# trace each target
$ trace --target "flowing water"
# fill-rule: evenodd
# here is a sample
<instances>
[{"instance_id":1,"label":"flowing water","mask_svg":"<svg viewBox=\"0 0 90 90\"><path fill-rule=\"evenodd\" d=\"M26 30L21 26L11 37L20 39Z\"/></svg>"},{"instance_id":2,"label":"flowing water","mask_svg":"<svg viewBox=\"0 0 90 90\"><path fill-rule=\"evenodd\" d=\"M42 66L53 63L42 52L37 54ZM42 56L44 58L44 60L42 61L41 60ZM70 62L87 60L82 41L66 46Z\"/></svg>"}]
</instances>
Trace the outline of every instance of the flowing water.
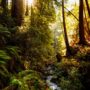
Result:
<instances>
[{"instance_id":1,"label":"flowing water","mask_svg":"<svg viewBox=\"0 0 90 90\"><path fill-rule=\"evenodd\" d=\"M52 80L53 76L47 76L46 82L50 88L52 90L61 90L61 88L56 85L58 84L56 84L52 82L51 83L51 78Z\"/></svg>"},{"instance_id":2,"label":"flowing water","mask_svg":"<svg viewBox=\"0 0 90 90\"><path fill-rule=\"evenodd\" d=\"M58 85L56 83L52 82L52 79L56 77L54 76L53 75L53 71L52 67L48 67L47 71L48 69L50 76L49 74L46 78L46 82L50 89L53 90L61 90L60 86L59 88Z\"/></svg>"}]
</instances>

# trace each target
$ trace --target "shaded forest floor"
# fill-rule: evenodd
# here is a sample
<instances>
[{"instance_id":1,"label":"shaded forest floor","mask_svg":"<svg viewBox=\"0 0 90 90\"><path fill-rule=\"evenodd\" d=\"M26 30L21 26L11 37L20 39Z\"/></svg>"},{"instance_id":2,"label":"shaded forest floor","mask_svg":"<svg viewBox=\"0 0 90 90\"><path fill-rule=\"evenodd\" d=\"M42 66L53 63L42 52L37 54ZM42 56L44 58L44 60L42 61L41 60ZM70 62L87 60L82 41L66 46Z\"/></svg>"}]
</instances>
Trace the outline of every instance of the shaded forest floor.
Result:
<instances>
[{"instance_id":1,"label":"shaded forest floor","mask_svg":"<svg viewBox=\"0 0 90 90\"><path fill-rule=\"evenodd\" d=\"M53 72L52 76L53 75L56 77L52 79L52 82L58 83L56 84L62 88L62 90L71 90L72 87L72 90L89 90L90 86L90 60L89 62L90 58L90 47L77 46L77 52L74 56L66 57L65 56L59 61L61 62L48 62L44 68L40 68L36 66L34 66L38 68L35 70L31 69L27 69L20 72L13 76L14 75L10 75L12 76L11 80L11 84L7 87L4 89L1 90L50 90L48 86L45 81L46 76L50 74L48 70L47 72L47 67L49 66L53 67L54 74ZM76 50L76 47L75 48Z\"/></svg>"},{"instance_id":2,"label":"shaded forest floor","mask_svg":"<svg viewBox=\"0 0 90 90\"><path fill-rule=\"evenodd\" d=\"M59 61L61 62L56 64L56 65L58 69L57 71L56 69L56 75L57 73L59 78L56 80L59 80L59 83L63 90L71 90L72 87L72 90L89 90L90 88L90 47L88 46L84 46L78 45L76 46L75 46L73 50L75 51L72 51L76 53L72 56L68 57L62 57L61 61Z\"/></svg>"}]
</instances>

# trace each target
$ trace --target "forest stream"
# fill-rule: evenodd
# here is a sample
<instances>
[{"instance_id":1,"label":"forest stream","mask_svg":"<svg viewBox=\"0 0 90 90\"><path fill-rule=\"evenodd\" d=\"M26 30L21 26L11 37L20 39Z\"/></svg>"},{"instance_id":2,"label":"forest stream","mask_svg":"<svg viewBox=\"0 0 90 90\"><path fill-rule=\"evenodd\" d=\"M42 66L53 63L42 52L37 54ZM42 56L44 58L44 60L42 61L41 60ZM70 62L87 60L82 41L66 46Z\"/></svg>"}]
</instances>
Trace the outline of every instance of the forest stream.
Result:
<instances>
[{"instance_id":1,"label":"forest stream","mask_svg":"<svg viewBox=\"0 0 90 90\"><path fill-rule=\"evenodd\" d=\"M54 82L51 80L54 79L56 77L58 77L54 75L54 71L52 67L50 65L47 69L47 70L49 74L46 78L46 82L48 86L49 86L51 90L61 90L61 88Z\"/></svg>"}]
</instances>

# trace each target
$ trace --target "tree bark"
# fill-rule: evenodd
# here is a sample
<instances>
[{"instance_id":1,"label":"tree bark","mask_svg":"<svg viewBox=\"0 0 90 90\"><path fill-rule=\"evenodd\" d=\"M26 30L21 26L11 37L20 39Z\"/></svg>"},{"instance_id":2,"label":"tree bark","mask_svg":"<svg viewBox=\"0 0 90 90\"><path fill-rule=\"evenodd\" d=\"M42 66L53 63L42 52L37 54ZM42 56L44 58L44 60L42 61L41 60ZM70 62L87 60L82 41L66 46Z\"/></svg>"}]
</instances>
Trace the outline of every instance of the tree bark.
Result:
<instances>
[{"instance_id":1,"label":"tree bark","mask_svg":"<svg viewBox=\"0 0 90 90\"><path fill-rule=\"evenodd\" d=\"M62 0L62 14L63 22L64 32L64 36L66 47L66 54L68 57L71 53L71 52L68 40L67 32L66 27L65 18L64 5L64 0Z\"/></svg>"},{"instance_id":2,"label":"tree bark","mask_svg":"<svg viewBox=\"0 0 90 90\"><path fill-rule=\"evenodd\" d=\"M21 26L23 22L24 18L24 12L25 14L24 5L24 0L12 0L12 7L11 14L12 18L14 18L16 25Z\"/></svg>"},{"instance_id":3,"label":"tree bark","mask_svg":"<svg viewBox=\"0 0 90 90\"><path fill-rule=\"evenodd\" d=\"M89 18L90 16L90 9L88 1L89 0L85 0L88 12Z\"/></svg>"},{"instance_id":4,"label":"tree bark","mask_svg":"<svg viewBox=\"0 0 90 90\"><path fill-rule=\"evenodd\" d=\"M28 0L27 0L26 5L26 11L25 15L28 16L29 14L29 9Z\"/></svg>"},{"instance_id":5,"label":"tree bark","mask_svg":"<svg viewBox=\"0 0 90 90\"><path fill-rule=\"evenodd\" d=\"M80 3L79 8L79 44L85 45L86 43L85 37L84 26L83 13L84 8L83 5L83 0L79 0L79 5Z\"/></svg>"},{"instance_id":6,"label":"tree bark","mask_svg":"<svg viewBox=\"0 0 90 90\"><path fill-rule=\"evenodd\" d=\"M7 11L8 7L8 0L2 0L1 3L1 5L3 9L3 13L5 13L6 14L8 10Z\"/></svg>"}]
</instances>

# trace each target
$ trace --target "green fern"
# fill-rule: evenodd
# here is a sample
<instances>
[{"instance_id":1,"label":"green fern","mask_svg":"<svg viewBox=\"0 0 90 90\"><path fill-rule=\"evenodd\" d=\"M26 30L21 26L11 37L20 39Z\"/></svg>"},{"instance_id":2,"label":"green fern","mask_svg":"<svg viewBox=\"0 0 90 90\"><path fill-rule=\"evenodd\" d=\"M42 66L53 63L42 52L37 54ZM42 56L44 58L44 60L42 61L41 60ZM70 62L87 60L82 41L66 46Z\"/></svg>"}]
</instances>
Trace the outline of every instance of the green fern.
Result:
<instances>
[{"instance_id":1,"label":"green fern","mask_svg":"<svg viewBox=\"0 0 90 90\"><path fill-rule=\"evenodd\" d=\"M12 56L18 59L19 59L19 53L21 52L19 47L13 46L10 46L6 47L7 52Z\"/></svg>"},{"instance_id":2,"label":"green fern","mask_svg":"<svg viewBox=\"0 0 90 90\"><path fill-rule=\"evenodd\" d=\"M37 75L37 72L36 72L32 70L25 70L23 71L18 73L19 78L20 77L23 77L30 74L34 74L33 73Z\"/></svg>"},{"instance_id":3,"label":"green fern","mask_svg":"<svg viewBox=\"0 0 90 90\"><path fill-rule=\"evenodd\" d=\"M0 36L6 37L10 37L11 34L9 30L7 29L9 28L3 27L1 24L0 26Z\"/></svg>"},{"instance_id":4,"label":"green fern","mask_svg":"<svg viewBox=\"0 0 90 90\"><path fill-rule=\"evenodd\" d=\"M4 83L5 82L5 78L6 80L9 76L9 73L7 68L7 64L8 60L12 59L11 58L6 52L5 50L0 50L0 76L1 78L0 83Z\"/></svg>"},{"instance_id":5,"label":"green fern","mask_svg":"<svg viewBox=\"0 0 90 90\"><path fill-rule=\"evenodd\" d=\"M3 50L0 50L0 64L4 64L9 60L12 58Z\"/></svg>"},{"instance_id":6,"label":"green fern","mask_svg":"<svg viewBox=\"0 0 90 90\"><path fill-rule=\"evenodd\" d=\"M20 72L16 75L12 77L11 76L11 80L10 84L13 85L18 85L18 89L21 90L45 90L42 88L45 88L44 84L45 86L45 84L43 80L41 78L39 73L33 70L26 70L21 72ZM39 87L40 87L40 88L39 89Z\"/></svg>"}]
</instances>

